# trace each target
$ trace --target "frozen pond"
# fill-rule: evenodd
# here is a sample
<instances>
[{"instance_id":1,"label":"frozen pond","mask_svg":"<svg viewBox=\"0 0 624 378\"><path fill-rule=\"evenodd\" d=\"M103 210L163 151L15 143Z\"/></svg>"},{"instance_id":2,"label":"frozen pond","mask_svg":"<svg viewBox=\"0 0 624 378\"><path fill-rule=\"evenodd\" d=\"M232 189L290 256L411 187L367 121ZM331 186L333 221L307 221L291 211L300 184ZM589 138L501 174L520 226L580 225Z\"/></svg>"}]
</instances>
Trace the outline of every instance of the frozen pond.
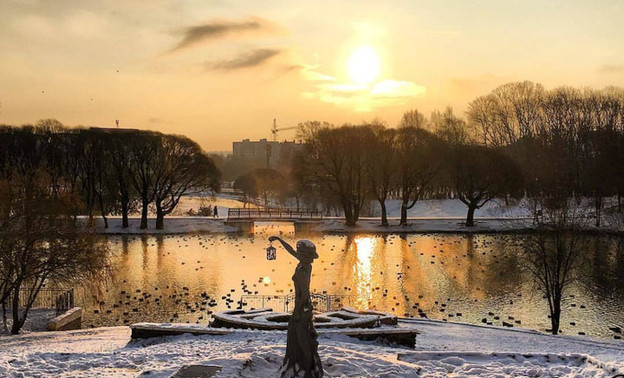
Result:
<instances>
[{"instance_id":1,"label":"frozen pond","mask_svg":"<svg viewBox=\"0 0 624 378\"><path fill-rule=\"evenodd\" d=\"M314 262L311 288L313 292L348 296L343 299L355 308L372 308L393 312L399 315L480 324L484 321L501 326L503 321L515 326L543 331L550 327L546 301L534 287L531 279L519 269L521 263L512 247L519 236L434 234L426 235L299 235L295 237L290 226L257 226L253 236L196 235L178 236L138 236L110 237L115 273L111 283L100 293L85 290L82 302L86 310L83 327L119 325L142 321L207 323L208 312L236 308L242 294L285 295L293 289L291 278L297 261L279 246L276 261L266 261L267 236L281 232L288 242L307 237L316 243L320 258ZM583 269L586 278L572 287L565 299L561 325L564 334L576 335L583 331L586 335L611 338L615 335L608 327L624 326L624 252L618 249L614 240L596 237L587 253ZM273 306L274 310L283 311L283 303L266 302L264 306ZM262 306L248 302L248 306Z\"/></svg>"}]
</instances>

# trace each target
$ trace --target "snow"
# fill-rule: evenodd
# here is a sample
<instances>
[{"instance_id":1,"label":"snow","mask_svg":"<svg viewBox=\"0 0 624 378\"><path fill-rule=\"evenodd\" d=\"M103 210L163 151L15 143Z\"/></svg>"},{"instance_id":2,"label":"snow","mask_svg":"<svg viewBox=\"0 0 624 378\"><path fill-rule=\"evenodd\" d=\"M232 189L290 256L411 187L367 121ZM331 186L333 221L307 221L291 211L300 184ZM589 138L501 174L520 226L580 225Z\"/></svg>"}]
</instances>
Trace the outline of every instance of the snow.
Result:
<instances>
[{"instance_id":1,"label":"snow","mask_svg":"<svg viewBox=\"0 0 624 378\"><path fill-rule=\"evenodd\" d=\"M450 218L465 219L467 214L467 206L457 199L443 199L439 200L420 200L415 203L414 207L408 210L408 218ZM493 200L488 202L481 208L475 210L474 218L519 218L531 216L526 203L522 201L511 201L507 206L503 200ZM387 216L391 218L400 218L401 201L397 199L391 199L386 201ZM373 209L376 216L380 216L379 203L375 201Z\"/></svg>"},{"instance_id":2,"label":"snow","mask_svg":"<svg viewBox=\"0 0 624 378\"><path fill-rule=\"evenodd\" d=\"M420 320L401 320L400 327L416 328L419 332L416 350L357 340L343 335L327 334L319 336L319 351L327 377L358 377L365 376L388 377L431 376L474 376L485 377L508 376L530 376L611 377L624 371L624 343L580 337L551 336L529 331ZM128 376L147 375L157 377L167 377L186 365L217 365L223 368L217 377L274 377L279 368L284 354L286 335L285 331L250 331L240 330L223 336L198 336L184 335L131 341L129 327L111 327L77 331L32 333L24 335L0 337L0 376L16 377L59 376Z\"/></svg>"},{"instance_id":3,"label":"snow","mask_svg":"<svg viewBox=\"0 0 624 378\"><path fill-rule=\"evenodd\" d=\"M22 332L43 331L47 329L47 325L50 320L56 317L57 314L55 309L41 309L38 308L34 309L30 309L28 315L24 324L22 328ZM7 315L7 326L9 330L10 330L13 323L12 318L12 314L11 310L8 310ZM0 319L0 332L4 331L3 330L2 322ZM21 310L19 314L22 314Z\"/></svg>"},{"instance_id":4,"label":"snow","mask_svg":"<svg viewBox=\"0 0 624 378\"><path fill-rule=\"evenodd\" d=\"M94 230L99 233L108 234L175 234L198 233L228 233L239 232L238 228L225 225L223 220L205 217L189 216L183 216L175 217L165 217L164 224L165 228L158 231L155 227L156 220L152 218L148 218L148 229L140 229L140 218L133 217L129 219L129 227L124 229L122 226L122 219L118 217L108 218L109 227L106 229L101 218L96 219Z\"/></svg>"},{"instance_id":5,"label":"snow","mask_svg":"<svg viewBox=\"0 0 624 378\"><path fill-rule=\"evenodd\" d=\"M455 233L463 233L467 232L476 233L519 231L533 227L532 220L524 219L515 219L495 218L485 219L483 218L475 220L475 225L471 227L465 227L465 219L433 218L408 218L408 225L402 226L398 225L398 220L389 220L389 226L385 227L380 226L380 219L361 218L354 227L348 227L342 219L327 219L308 229L313 232L334 233L436 233L444 232Z\"/></svg>"},{"instance_id":6,"label":"snow","mask_svg":"<svg viewBox=\"0 0 624 378\"><path fill-rule=\"evenodd\" d=\"M381 227L379 206L376 201L371 201L371 210L368 218L363 211L356 227L347 227L343 218L338 214L327 216L321 221L303 221L310 223L308 230L314 232L339 233L427 233L436 232L465 233L522 231L533 227L533 220L529 211L529 207L525 200L511 201L507 204L502 200L494 200L487 203L481 208L475 211L475 227L465 227L467 208L459 199L425 200L417 201L413 208L408 210L408 225L399 226L401 201L396 199L386 200L389 227ZM107 234L174 234L197 233L236 233L241 231L236 227L225 224L229 208L242 208L244 203L229 195L218 196L220 197L183 197L174 215L165 217L163 230L155 230L155 218L148 218L148 229L144 230L139 229L140 218L134 215L129 218L129 227L125 229L121 227L121 217L109 217L109 228L105 230L102 218L95 219L95 232ZM209 203L213 206L217 205L219 214L217 218L198 216L185 216L186 212L190 209L197 211L203 203ZM609 226L609 218L605 213L601 231L619 231L622 227L616 223ZM593 214L590 202L584 203L589 217ZM605 199L605 203L614 201L612 199ZM591 225L586 226L591 229L596 228Z\"/></svg>"}]
</instances>

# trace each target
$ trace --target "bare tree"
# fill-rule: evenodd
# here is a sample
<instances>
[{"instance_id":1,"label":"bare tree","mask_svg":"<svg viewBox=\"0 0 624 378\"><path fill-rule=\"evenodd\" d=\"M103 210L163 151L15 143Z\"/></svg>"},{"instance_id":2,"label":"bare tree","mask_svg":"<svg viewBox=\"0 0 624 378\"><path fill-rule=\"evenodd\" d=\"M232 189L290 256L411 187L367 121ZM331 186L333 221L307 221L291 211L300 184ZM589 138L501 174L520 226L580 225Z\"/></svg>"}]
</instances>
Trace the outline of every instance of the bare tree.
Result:
<instances>
[{"instance_id":1,"label":"bare tree","mask_svg":"<svg viewBox=\"0 0 624 378\"><path fill-rule=\"evenodd\" d=\"M140 198L141 204L141 214L140 229L148 229L147 221L149 206L153 201L155 197L155 193L153 189L156 184L156 172L153 165L160 151L160 133L148 132L144 132L134 136L130 141L129 165L131 173L130 178L134 189Z\"/></svg>"},{"instance_id":2,"label":"bare tree","mask_svg":"<svg viewBox=\"0 0 624 378\"><path fill-rule=\"evenodd\" d=\"M354 226L359 218L360 212L367 198L368 188L368 182L366 166L368 147L366 143L371 140L373 131L368 126L344 126L336 129L324 128L319 129L314 138L309 141L310 148L309 152L310 156L306 156L306 169L314 179L318 186L322 186L335 196L342 206L346 220L347 226Z\"/></svg>"},{"instance_id":3,"label":"bare tree","mask_svg":"<svg viewBox=\"0 0 624 378\"><path fill-rule=\"evenodd\" d=\"M397 172L397 152L395 147L396 139L396 130L378 127L373 129L374 133L370 135L371 139L368 144L367 166L367 175L369 179L370 190L380 205L381 211L381 226L388 226L387 212L386 207L386 201L390 192L396 184Z\"/></svg>"},{"instance_id":4,"label":"bare tree","mask_svg":"<svg viewBox=\"0 0 624 378\"><path fill-rule=\"evenodd\" d=\"M44 171L38 171L29 176L19 175L2 183L0 202L0 289L0 302L5 303L10 298L13 316L12 333L17 335L23 325L30 309L44 285L50 283L59 284L81 280L98 281L108 270L108 251L106 242L82 231L73 216L76 198L67 193L53 189L49 178ZM20 292L26 288L26 303L20 303Z\"/></svg>"},{"instance_id":5,"label":"bare tree","mask_svg":"<svg viewBox=\"0 0 624 378\"><path fill-rule=\"evenodd\" d=\"M492 93L477 98L469 104L467 114L470 125L476 135L476 139L481 143L489 146L498 147L511 145L528 136L535 135L542 120L541 102L545 93L543 86L528 81L505 84L496 88Z\"/></svg>"},{"instance_id":6,"label":"bare tree","mask_svg":"<svg viewBox=\"0 0 624 378\"><path fill-rule=\"evenodd\" d=\"M431 117L431 126L436 136L446 142L453 145L466 144L470 141L470 136L468 132L466 124L463 119L455 116L451 107L447 107L443 113L438 110L433 111Z\"/></svg>"},{"instance_id":7,"label":"bare tree","mask_svg":"<svg viewBox=\"0 0 624 378\"><path fill-rule=\"evenodd\" d=\"M313 140L320 129L329 128L333 128L333 125L331 123L323 121L305 121L297 125L296 133L295 137L300 140L308 142L308 141Z\"/></svg>"},{"instance_id":8,"label":"bare tree","mask_svg":"<svg viewBox=\"0 0 624 378\"><path fill-rule=\"evenodd\" d=\"M571 206L570 201L562 202L557 200L552 202L545 198L544 221L540 223L536 232L523 238L522 249L526 266L538 287L544 294L547 300L551 325L551 331L554 336L559 333L562 304L566 289L579 277L579 267L582 262L583 254L587 247L587 237L582 232L583 224L583 217L579 209Z\"/></svg>"},{"instance_id":9,"label":"bare tree","mask_svg":"<svg viewBox=\"0 0 624 378\"><path fill-rule=\"evenodd\" d=\"M409 127L427 129L429 125L428 121L424 115L416 109L412 109L404 113L398 126L400 128L405 127Z\"/></svg>"},{"instance_id":10,"label":"bare tree","mask_svg":"<svg viewBox=\"0 0 624 378\"><path fill-rule=\"evenodd\" d=\"M522 193L522 177L519 167L507 156L484 146L472 145L454 145L447 161L447 169L452 187L460 201L468 207L468 211L465 226L474 226L474 212L493 199L510 194L514 195Z\"/></svg>"},{"instance_id":11,"label":"bare tree","mask_svg":"<svg viewBox=\"0 0 624 378\"><path fill-rule=\"evenodd\" d=\"M397 129L395 136L397 164L397 181L396 188L400 194L401 202L400 225L407 225L407 211L413 207L420 198L429 190L433 180L442 167L444 148L443 144L429 132L423 129L410 127Z\"/></svg>"},{"instance_id":12,"label":"bare tree","mask_svg":"<svg viewBox=\"0 0 624 378\"><path fill-rule=\"evenodd\" d=\"M211 190L215 192L220 189L220 173L211 159L203 153L198 144L185 137L170 135L161 135L158 151L151 165L154 179L151 186L156 210L156 229L164 229L164 217L172 212L179 202L182 196L192 190Z\"/></svg>"}]
</instances>

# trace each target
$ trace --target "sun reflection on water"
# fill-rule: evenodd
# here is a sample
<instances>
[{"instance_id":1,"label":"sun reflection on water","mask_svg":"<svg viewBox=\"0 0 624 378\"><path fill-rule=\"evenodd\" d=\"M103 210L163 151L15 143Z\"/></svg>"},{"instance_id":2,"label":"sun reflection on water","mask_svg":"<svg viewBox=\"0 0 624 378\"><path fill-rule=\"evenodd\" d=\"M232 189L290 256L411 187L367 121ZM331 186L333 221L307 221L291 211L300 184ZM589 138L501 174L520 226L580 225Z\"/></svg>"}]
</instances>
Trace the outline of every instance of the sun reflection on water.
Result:
<instances>
[{"instance_id":1,"label":"sun reflection on water","mask_svg":"<svg viewBox=\"0 0 624 378\"><path fill-rule=\"evenodd\" d=\"M353 245L355 249L356 261L353 267L354 271L356 298L357 307L362 308L370 308L372 297L372 261L377 241L371 237L356 237Z\"/></svg>"}]
</instances>

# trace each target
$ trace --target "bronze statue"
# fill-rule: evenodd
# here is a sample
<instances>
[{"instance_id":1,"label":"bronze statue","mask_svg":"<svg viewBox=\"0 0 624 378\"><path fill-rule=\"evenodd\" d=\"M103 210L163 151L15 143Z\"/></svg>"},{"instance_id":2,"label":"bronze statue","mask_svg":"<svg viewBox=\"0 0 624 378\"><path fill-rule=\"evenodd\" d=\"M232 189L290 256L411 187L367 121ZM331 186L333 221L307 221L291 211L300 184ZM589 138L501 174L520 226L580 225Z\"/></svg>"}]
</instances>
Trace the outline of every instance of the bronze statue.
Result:
<instances>
[{"instance_id":1,"label":"bronze statue","mask_svg":"<svg viewBox=\"0 0 624 378\"><path fill-rule=\"evenodd\" d=\"M299 261L292 278L294 283L295 293L295 307L288 324L286 352L281 370L281 377L299 377L301 372L304 378L315 378L323 376L323 368L318 352L317 333L313 325L313 307L309 290L313 259L319 258L314 244L308 240L299 240L296 245L296 251L287 243L279 237L271 236L268 241L272 242L278 240L287 251Z\"/></svg>"}]
</instances>

